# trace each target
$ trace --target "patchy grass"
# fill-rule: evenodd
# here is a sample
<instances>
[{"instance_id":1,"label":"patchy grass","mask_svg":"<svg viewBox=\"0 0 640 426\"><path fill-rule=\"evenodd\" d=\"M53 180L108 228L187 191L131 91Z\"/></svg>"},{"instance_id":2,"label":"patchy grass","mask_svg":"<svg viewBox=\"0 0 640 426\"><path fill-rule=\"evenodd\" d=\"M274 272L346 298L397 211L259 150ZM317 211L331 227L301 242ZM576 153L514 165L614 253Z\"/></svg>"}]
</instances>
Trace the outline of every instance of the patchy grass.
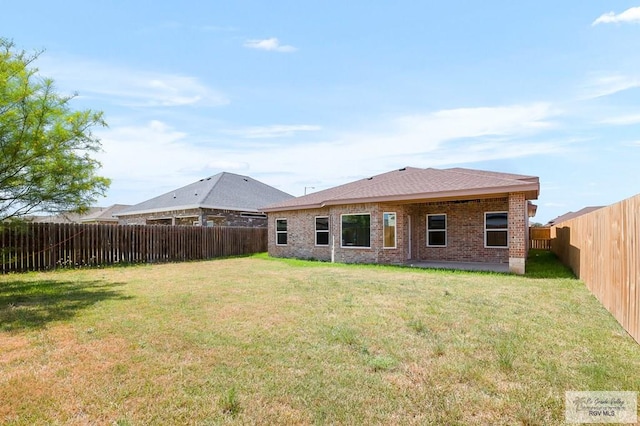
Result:
<instances>
[{"instance_id":1,"label":"patchy grass","mask_svg":"<svg viewBox=\"0 0 640 426\"><path fill-rule=\"evenodd\" d=\"M558 261L557 257L553 252L542 250L530 250L529 257L526 267L526 276L532 278L575 278L574 273L567 267Z\"/></svg>"},{"instance_id":2,"label":"patchy grass","mask_svg":"<svg viewBox=\"0 0 640 426\"><path fill-rule=\"evenodd\" d=\"M640 348L577 279L544 253L533 253L527 276L333 264L267 258L259 256L205 262L0 276L0 423L13 424L337 424L564 424L564 392L568 390L640 390Z\"/></svg>"}]
</instances>

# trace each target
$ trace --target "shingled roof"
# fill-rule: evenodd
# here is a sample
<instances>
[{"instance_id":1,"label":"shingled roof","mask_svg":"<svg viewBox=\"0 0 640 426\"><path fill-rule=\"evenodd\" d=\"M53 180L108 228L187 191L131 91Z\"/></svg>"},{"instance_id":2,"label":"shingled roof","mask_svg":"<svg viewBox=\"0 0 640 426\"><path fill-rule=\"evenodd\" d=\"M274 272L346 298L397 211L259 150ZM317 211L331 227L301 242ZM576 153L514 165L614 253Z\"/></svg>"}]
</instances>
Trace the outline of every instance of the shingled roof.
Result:
<instances>
[{"instance_id":1,"label":"shingled roof","mask_svg":"<svg viewBox=\"0 0 640 426\"><path fill-rule=\"evenodd\" d=\"M249 177L227 172L223 172L209 177L135 205L118 213L117 216L124 216L144 214L166 211L194 209L201 208L250 212L261 212L260 207L269 204L282 202L293 197L289 194Z\"/></svg>"},{"instance_id":2,"label":"shingled roof","mask_svg":"<svg viewBox=\"0 0 640 426\"><path fill-rule=\"evenodd\" d=\"M441 200L470 199L481 197L506 195L510 192L524 192L527 199L537 199L539 192L539 178L532 176L459 168L440 169L430 168L426 169L407 167L331 188L266 206L261 209L266 212L325 207L329 205L339 205L369 202L415 202Z\"/></svg>"},{"instance_id":3,"label":"shingled roof","mask_svg":"<svg viewBox=\"0 0 640 426\"><path fill-rule=\"evenodd\" d=\"M593 211L603 208L605 206L589 206L581 209L576 212L571 211L566 213L551 220L546 224L549 226L556 225L568 220L590 213Z\"/></svg>"}]
</instances>

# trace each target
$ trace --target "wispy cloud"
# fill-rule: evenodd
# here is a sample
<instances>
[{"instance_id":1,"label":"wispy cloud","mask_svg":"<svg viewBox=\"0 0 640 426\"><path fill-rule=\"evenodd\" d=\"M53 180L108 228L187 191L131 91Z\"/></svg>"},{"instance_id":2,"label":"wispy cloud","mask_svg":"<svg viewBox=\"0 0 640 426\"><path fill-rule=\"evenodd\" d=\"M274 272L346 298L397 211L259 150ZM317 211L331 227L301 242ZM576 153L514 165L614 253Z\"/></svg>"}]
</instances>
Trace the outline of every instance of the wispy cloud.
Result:
<instances>
[{"instance_id":1,"label":"wispy cloud","mask_svg":"<svg viewBox=\"0 0 640 426\"><path fill-rule=\"evenodd\" d=\"M166 190L195 181L223 170L245 172L249 167L247 160L240 157L229 159L229 149L223 149L213 146L193 144L188 133L179 131L159 119L139 124L116 126L94 132L101 140L103 150L97 157L102 164L102 174L113 179L112 187L119 192L133 192L132 198L120 201L127 203L135 203L159 194Z\"/></svg>"},{"instance_id":2,"label":"wispy cloud","mask_svg":"<svg viewBox=\"0 0 640 426\"><path fill-rule=\"evenodd\" d=\"M282 45L277 38L270 38L266 39L258 39L248 40L244 43L244 47L255 49L288 53L298 50L296 47L289 45Z\"/></svg>"},{"instance_id":3,"label":"wispy cloud","mask_svg":"<svg viewBox=\"0 0 640 426\"><path fill-rule=\"evenodd\" d=\"M312 125L271 125L267 126L262 126L250 127L243 129L227 131L231 134L250 139L266 139L287 137L291 137L300 132L314 132L322 130L322 126Z\"/></svg>"},{"instance_id":4,"label":"wispy cloud","mask_svg":"<svg viewBox=\"0 0 640 426\"><path fill-rule=\"evenodd\" d=\"M100 131L104 152L100 158L104 165L104 175L114 178L114 189L136 187L135 199L110 201L115 202L138 202L167 190L224 170L231 170L258 178L268 176L265 182L295 195L301 195L303 188L311 182L321 182L317 186L327 187L402 166L435 167L475 163L481 161L507 159L563 152L569 143L543 136L556 127L555 119L563 113L550 104L536 103L532 104L442 110L429 113L405 115L389 120L377 120L364 131L342 131L329 138L320 126L306 124L298 125L273 125L244 129L223 139L224 143L195 144L191 136L157 120L130 126L117 126ZM269 138L269 145L250 145L235 142L252 138ZM297 143L298 132L315 132L311 142Z\"/></svg>"},{"instance_id":5,"label":"wispy cloud","mask_svg":"<svg viewBox=\"0 0 640 426\"><path fill-rule=\"evenodd\" d=\"M601 75L593 77L590 80L585 86L583 90L584 92L583 99L592 99L611 95L623 91L635 88L640 87L640 77L617 74L611 74L609 75Z\"/></svg>"},{"instance_id":6,"label":"wispy cloud","mask_svg":"<svg viewBox=\"0 0 640 426\"><path fill-rule=\"evenodd\" d=\"M548 103L535 104L441 110L431 113L400 116L386 122L377 122L368 127L374 129L369 131L343 132L334 138L300 144L292 144L288 139L268 146L269 153L277 150L278 156L271 156L268 162L263 161L267 149L255 149L238 152L229 151L220 157L233 162L244 161L250 165L250 172L258 176L269 172L269 183L277 186L288 192L299 195L304 185L299 182L321 181L325 187L341 183L370 174L380 173L400 166L435 167L452 164L468 164L480 161L515 158L561 152L567 148L561 141L535 140L542 134L557 126L554 120L561 112ZM279 175L273 171L282 171Z\"/></svg>"},{"instance_id":7,"label":"wispy cloud","mask_svg":"<svg viewBox=\"0 0 640 426\"><path fill-rule=\"evenodd\" d=\"M57 57L53 58L45 57L41 62L40 68L45 75L52 77L63 90L77 91L82 97L97 97L118 105L141 107L169 107L195 105L202 106L216 106L228 104L229 100L224 95L202 83L198 78L177 74L160 73L83 60Z\"/></svg>"},{"instance_id":8,"label":"wispy cloud","mask_svg":"<svg viewBox=\"0 0 640 426\"><path fill-rule=\"evenodd\" d=\"M622 115L620 116L607 118L600 121L600 123L604 124L619 125L627 125L640 124L640 114L632 114L630 115Z\"/></svg>"},{"instance_id":9,"label":"wispy cloud","mask_svg":"<svg viewBox=\"0 0 640 426\"><path fill-rule=\"evenodd\" d=\"M612 11L604 14L599 17L593 21L592 26L600 24L615 23L640 23L640 7L632 7L618 14L617 14Z\"/></svg>"}]
</instances>

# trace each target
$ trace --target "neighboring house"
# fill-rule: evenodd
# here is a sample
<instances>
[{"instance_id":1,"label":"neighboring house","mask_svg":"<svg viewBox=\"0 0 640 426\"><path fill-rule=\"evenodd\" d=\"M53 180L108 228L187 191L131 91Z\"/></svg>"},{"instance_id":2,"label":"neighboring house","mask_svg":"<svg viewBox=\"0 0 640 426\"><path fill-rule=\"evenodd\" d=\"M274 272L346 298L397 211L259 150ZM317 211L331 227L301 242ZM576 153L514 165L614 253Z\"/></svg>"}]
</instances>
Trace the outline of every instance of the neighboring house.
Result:
<instances>
[{"instance_id":1,"label":"neighboring house","mask_svg":"<svg viewBox=\"0 0 640 426\"><path fill-rule=\"evenodd\" d=\"M109 207L93 207L89 208L88 212L83 214L73 213L65 213L48 216L33 216L27 219L28 221L36 223L76 223L99 224L117 224L118 220L114 215L126 208L130 207L129 205L115 204Z\"/></svg>"},{"instance_id":2,"label":"neighboring house","mask_svg":"<svg viewBox=\"0 0 640 426\"><path fill-rule=\"evenodd\" d=\"M116 214L120 224L143 224L205 226L234 226L267 227L266 216L260 207L268 204L280 202L293 198L291 195L249 177L226 172L223 172L135 205Z\"/></svg>"},{"instance_id":3,"label":"neighboring house","mask_svg":"<svg viewBox=\"0 0 640 426\"><path fill-rule=\"evenodd\" d=\"M568 212L549 221L545 226L554 226L562 222L578 217L596 210L603 208L605 206L589 206L581 209L576 212Z\"/></svg>"},{"instance_id":4,"label":"neighboring house","mask_svg":"<svg viewBox=\"0 0 640 426\"><path fill-rule=\"evenodd\" d=\"M130 207L131 205L115 204L111 206L106 208L97 208L93 213L80 217L79 223L98 224L118 224L118 219L116 216L118 213Z\"/></svg>"},{"instance_id":5,"label":"neighboring house","mask_svg":"<svg viewBox=\"0 0 640 426\"><path fill-rule=\"evenodd\" d=\"M535 206L529 202L539 196L539 181L538 177L458 168L442 169L423 169L407 167L264 207L268 215L268 248L270 256L327 260L349 263L372 263L399 264L423 262L476 262L508 264L509 271L524 274L528 245L528 219L535 211Z\"/></svg>"}]
</instances>

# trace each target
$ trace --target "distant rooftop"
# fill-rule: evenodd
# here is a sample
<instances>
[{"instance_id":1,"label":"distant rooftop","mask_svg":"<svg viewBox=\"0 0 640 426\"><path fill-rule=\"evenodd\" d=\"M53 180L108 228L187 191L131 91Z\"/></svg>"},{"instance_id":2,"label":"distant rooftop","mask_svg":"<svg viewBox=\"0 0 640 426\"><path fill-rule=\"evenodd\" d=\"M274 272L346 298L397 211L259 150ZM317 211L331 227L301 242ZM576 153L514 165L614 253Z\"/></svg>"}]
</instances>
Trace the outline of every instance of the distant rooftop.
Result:
<instances>
[{"instance_id":1,"label":"distant rooftop","mask_svg":"<svg viewBox=\"0 0 640 426\"><path fill-rule=\"evenodd\" d=\"M556 225L563 222L589 213L602 208L605 206L589 206L581 209L576 212L568 212L549 221L546 225L551 226Z\"/></svg>"},{"instance_id":2,"label":"distant rooftop","mask_svg":"<svg viewBox=\"0 0 640 426\"><path fill-rule=\"evenodd\" d=\"M132 206L118 213L117 216L124 216L153 213L165 211L202 208L252 212L261 212L260 207L290 199L291 195L250 177L226 172L222 172L213 176L203 179Z\"/></svg>"},{"instance_id":3,"label":"distant rooftop","mask_svg":"<svg viewBox=\"0 0 640 426\"><path fill-rule=\"evenodd\" d=\"M44 216L33 216L27 219L35 223L93 223L97 222L104 223L110 222L117 223L117 218L113 215L124 209L130 207L129 205L115 204L108 207L90 207L87 213L83 214L74 213L70 212Z\"/></svg>"}]
</instances>

